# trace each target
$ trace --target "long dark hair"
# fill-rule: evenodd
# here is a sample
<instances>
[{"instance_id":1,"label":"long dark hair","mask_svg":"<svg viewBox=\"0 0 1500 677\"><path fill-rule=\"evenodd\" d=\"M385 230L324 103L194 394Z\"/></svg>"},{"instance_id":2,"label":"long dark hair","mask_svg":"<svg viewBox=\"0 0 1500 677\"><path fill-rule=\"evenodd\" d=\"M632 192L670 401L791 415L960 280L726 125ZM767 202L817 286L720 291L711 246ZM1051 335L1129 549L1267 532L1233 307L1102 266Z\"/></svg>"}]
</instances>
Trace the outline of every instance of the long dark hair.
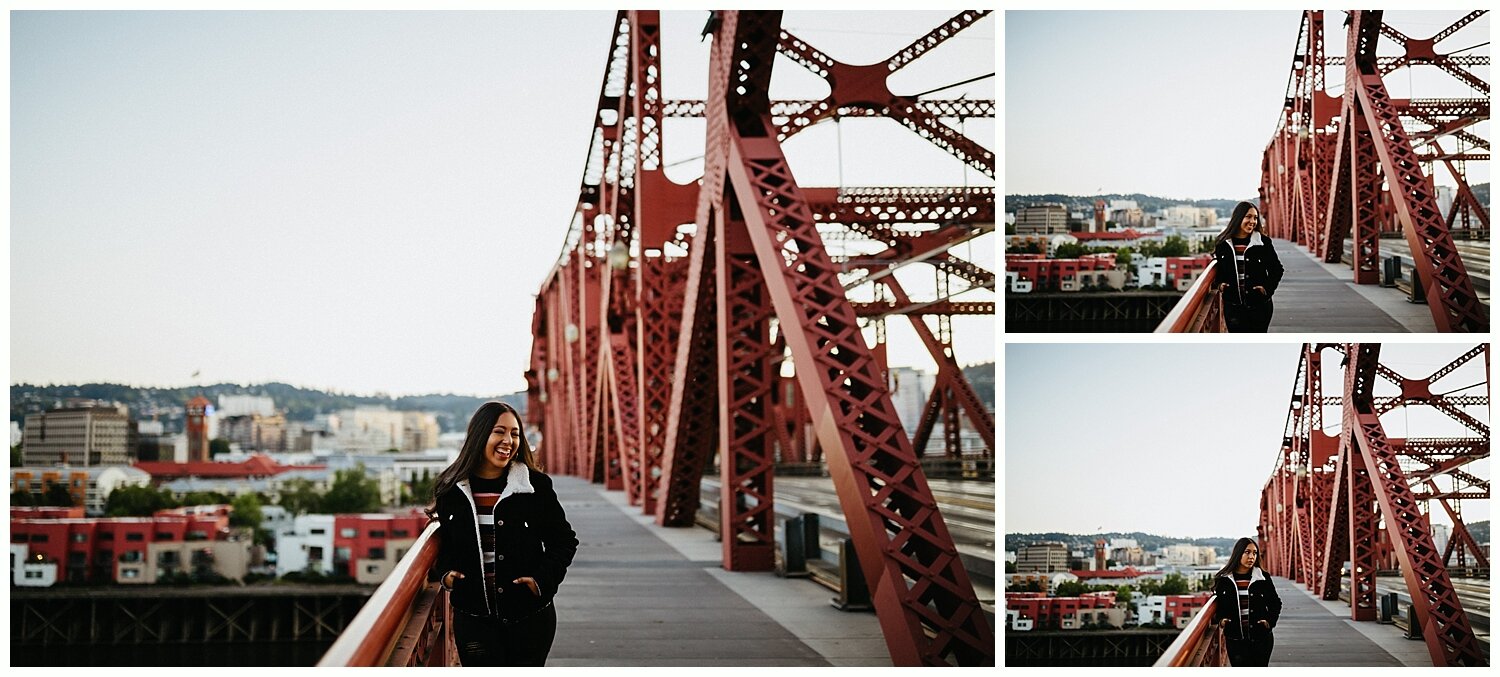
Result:
<instances>
[{"instance_id":1,"label":"long dark hair","mask_svg":"<svg viewBox=\"0 0 1500 677\"><path fill-rule=\"evenodd\" d=\"M1257 551L1256 562L1252 568L1261 568L1261 557L1259 544L1254 539L1247 537L1241 537L1235 544L1233 548L1228 562L1225 567L1218 572L1215 576L1231 575L1236 571L1243 553L1249 544L1257 544Z\"/></svg>"},{"instance_id":2,"label":"long dark hair","mask_svg":"<svg viewBox=\"0 0 1500 677\"><path fill-rule=\"evenodd\" d=\"M1249 210L1255 208L1259 212L1259 207L1250 201L1241 201L1235 206L1226 227L1216 239L1215 246L1219 243L1232 237L1237 234L1241 223ZM1255 230L1263 232L1263 214L1257 221Z\"/></svg>"},{"instance_id":3,"label":"long dark hair","mask_svg":"<svg viewBox=\"0 0 1500 677\"><path fill-rule=\"evenodd\" d=\"M471 417L465 440L455 461L438 476L434 483L432 497L434 501L461 480L469 478L484 461L484 451L488 438L502 414L509 413L515 416L519 424L523 418L511 405L500 401L487 401L480 406ZM541 470L534 456L524 431L520 436L518 452L511 462L520 461L533 470Z\"/></svg>"}]
</instances>

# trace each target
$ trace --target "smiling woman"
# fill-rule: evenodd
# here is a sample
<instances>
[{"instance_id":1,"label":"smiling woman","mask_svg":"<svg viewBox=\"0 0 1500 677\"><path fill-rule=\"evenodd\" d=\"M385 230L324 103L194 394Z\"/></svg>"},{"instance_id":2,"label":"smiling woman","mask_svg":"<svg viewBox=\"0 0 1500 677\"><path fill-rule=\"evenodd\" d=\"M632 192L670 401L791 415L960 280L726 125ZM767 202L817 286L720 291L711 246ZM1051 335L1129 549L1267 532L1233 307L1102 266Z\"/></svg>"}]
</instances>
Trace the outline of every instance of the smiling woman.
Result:
<instances>
[{"instance_id":1,"label":"smiling woman","mask_svg":"<svg viewBox=\"0 0 1500 677\"><path fill-rule=\"evenodd\" d=\"M463 666L543 666L555 637L557 619L553 599L579 544L553 489L552 479L540 471L524 434L517 411L507 403L492 401L482 404L472 417L458 458L436 480L431 518L439 523L440 552L435 566L454 612L454 637Z\"/></svg>"}]
</instances>

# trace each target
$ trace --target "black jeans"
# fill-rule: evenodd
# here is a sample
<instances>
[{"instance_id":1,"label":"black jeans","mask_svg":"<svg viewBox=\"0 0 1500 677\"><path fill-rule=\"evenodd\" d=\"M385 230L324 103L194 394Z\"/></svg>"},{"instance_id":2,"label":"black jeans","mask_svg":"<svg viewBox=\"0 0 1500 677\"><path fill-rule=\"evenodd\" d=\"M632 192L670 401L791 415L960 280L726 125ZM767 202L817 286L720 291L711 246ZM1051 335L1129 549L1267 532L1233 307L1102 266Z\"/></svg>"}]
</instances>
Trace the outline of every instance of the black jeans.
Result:
<instances>
[{"instance_id":1,"label":"black jeans","mask_svg":"<svg viewBox=\"0 0 1500 677\"><path fill-rule=\"evenodd\" d=\"M454 609L453 615L453 632L461 664L465 667L484 666L544 666L555 637L557 621L555 606L549 605L524 619L508 624L497 618L471 615Z\"/></svg>"},{"instance_id":2,"label":"black jeans","mask_svg":"<svg viewBox=\"0 0 1500 677\"><path fill-rule=\"evenodd\" d=\"M1223 308L1226 326L1229 333L1266 333L1272 318L1274 307L1272 299L1267 298L1263 302L1247 306L1238 305L1226 302Z\"/></svg>"},{"instance_id":3,"label":"black jeans","mask_svg":"<svg viewBox=\"0 0 1500 677\"><path fill-rule=\"evenodd\" d=\"M1269 631L1251 632L1249 639L1240 639L1226 638L1226 646L1231 666L1238 667L1261 667L1268 666L1274 643L1274 635Z\"/></svg>"}]
</instances>

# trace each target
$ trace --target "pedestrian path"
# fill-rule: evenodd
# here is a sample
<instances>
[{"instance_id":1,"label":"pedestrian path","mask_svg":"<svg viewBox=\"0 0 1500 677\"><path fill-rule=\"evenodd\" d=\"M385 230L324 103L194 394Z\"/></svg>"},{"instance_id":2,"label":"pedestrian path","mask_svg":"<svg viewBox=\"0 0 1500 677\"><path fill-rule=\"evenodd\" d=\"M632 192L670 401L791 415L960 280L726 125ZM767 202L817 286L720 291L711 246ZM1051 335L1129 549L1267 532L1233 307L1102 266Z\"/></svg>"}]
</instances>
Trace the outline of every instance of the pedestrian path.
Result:
<instances>
[{"instance_id":1,"label":"pedestrian path","mask_svg":"<svg viewBox=\"0 0 1500 677\"><path fill-rule=\"evenodd\" d=\"M1274 296L1275 309L1269 331L1273 333L1306 332L1388 332L1434 331L1430 310L1425 305L1407 303L1398 290L1372 285L1354 285L1352 268L1341 264L1325 264L1294 243L1279 239L1272 242L1286 272Z\"/></svg>"},{"instance_id":2,"label":"pedestrian path","mask_svg":"<svg viewBox=\"0 0 1500 677\"><path fill-rule=\"evenodd\" d=\"M574 477L554 476L554 485L580 541L579 551L557 596L558 630L548 666L776 666L891 665L874 613L844 613L829 605L830 591L806 579L781 579L770 573L734 573L722 571L713 534L701 528L659 528L625 502L623 492L610 492Z\"/></svg>"},{"instance_id":3,"label":"pedestrian path","mask_svg":"<svg viewBox=\"0 0 1500 677\"><path fill-rule=\"evenodd\" d=\"M1404 663L1360 630L1377 628L1356 628L1356 623L1348 618L1347 605L1341 618L1294 581L1273 576L1273 583L1283 603L1281 615L1274 633L1274 644L1270 666L1309 666L1313 667L1336 666L1400 666ZM1380 626L1380 629L1396 633L1390 626ZM1373 626L1374 622L1361 622L1358 626ZM1420 648L1422 642L1412 642Z\"/></svg>"}]
</instances>

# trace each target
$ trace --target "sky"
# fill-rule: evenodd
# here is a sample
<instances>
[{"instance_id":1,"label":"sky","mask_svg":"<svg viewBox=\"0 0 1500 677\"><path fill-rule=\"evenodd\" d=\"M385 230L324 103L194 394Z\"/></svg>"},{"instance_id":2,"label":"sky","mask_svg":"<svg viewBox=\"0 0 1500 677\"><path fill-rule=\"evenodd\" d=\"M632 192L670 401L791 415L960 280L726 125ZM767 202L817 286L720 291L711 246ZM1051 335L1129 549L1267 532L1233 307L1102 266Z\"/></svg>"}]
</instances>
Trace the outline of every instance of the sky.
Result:
<instances>
[{"instance_id":1,"label":"sky","mask_svg":"<svg viewBox=\"0 0 1500 677\"><path fill-rule=\"evenodd\" d=\"M1224 344L1057 344L1007 343L1005 355L1004 474L1004 524L1006 533L1061 532L1083 534L1136 531L1174 537L1237 537L1255 534L1261 490L1275 468L1302 346L1290 343ZM1471 348L1472 344L1388 344L1382 345L1381 362L1407 378L1424 378ZM1473 435L1429 407L1401 407L1382 417L1388 437L1467 437ZM1483 382L1485 362L1481 355L1438 381L1434 392L1445 393ZM1342 394L1341 356L1330 349L1324 353L1324 394ZM1475 522L1489 518L1488 501L1465 501L1464 519ZM1324 428L1336 435L1340 423L1338 414L1324 413ZM1480 477L1489 477L1487 459L1465 468ZM1395 387L1380 379L1375 395L1396 394ZM1470 407L1469 413L1488 423L1488 414ZM1435 522L1449 522L1434 503ZM1484 388L1468 388L1462 394L1485 394Z\"/></svg>"},{"instance_id":2,"label":"sky","mask_svg":"<svg viewBox=\"0 0 1500 677\"><path fill-rule=\"evenodd\" d=\"M1179 199L1245 199L1258 193L1262 155L1278 124L1300 25L1299 11L1007 11L1004 48L1005 94L1005 189L1008 194L1060 194L1141 193ZM1481 97L1437 68L1401 69L1386 77L1392 98ZM1429 38L1468 12L1456 11L1388 11L1384 20L1412 38ZM1488 14L1436 44L1445 53L1490 41ZM1325 12L1328 56L1344 54L1342 12ZM1469 167L1471 184L1489 181L1487 162L1475 162ZM1333 69L1327 77L1331 95L1343 92L1342 70ZM1382 39L1378 54L1399 54L1392 41ZM1435 173L1438 185L1455 185L1443 169ZM1471 130L1489 139L1487 121ZM1474 72L1488 81L1488 67L1475 67ZM1463 54L1488 55L1487 45Z\"/></svg>"},{"instance_id":3,"label":"sky","mask_svg":"<svg viewBox=\"0 0 1500 677\"><path fill-rule=\"evenodd\" d=\"M11 14L10 383L116 382L146 386L278 382L361 394L457 393L491 395L524 390L535 294L561 250L576 201L614 19L614 12L20 12ZM888 119L821 124L787 142L792 169L803 186L942 185L994 186L990 180ZM882 60L955 13L923 12L787 12L782 25L841 61L870 64ZM894 92L914 93L995 72L995 20L988 16L890 79ZM664 91L668 99L705 96L709 42L699 39L707 11L663 14ZM702 122L668 120L663 149L672 179L688 184L701 174ZM991 317L955 317L955 352L962 365L994 360L997 336ZM828 87L781 56L771 88L774 98L821 98ZM889 322L891 364L933 368L908 322ZM915 299L934 288L929 266L912 266L898 275ZM987 235L961 247L960 253L994 271L995 237ZM931 98L996 98L996 78L989 77ZM990 149L997 145L994 120L970 120L964 131ZM958 300L993 300L987 291Z\"/></svg>"}]
</instances>

